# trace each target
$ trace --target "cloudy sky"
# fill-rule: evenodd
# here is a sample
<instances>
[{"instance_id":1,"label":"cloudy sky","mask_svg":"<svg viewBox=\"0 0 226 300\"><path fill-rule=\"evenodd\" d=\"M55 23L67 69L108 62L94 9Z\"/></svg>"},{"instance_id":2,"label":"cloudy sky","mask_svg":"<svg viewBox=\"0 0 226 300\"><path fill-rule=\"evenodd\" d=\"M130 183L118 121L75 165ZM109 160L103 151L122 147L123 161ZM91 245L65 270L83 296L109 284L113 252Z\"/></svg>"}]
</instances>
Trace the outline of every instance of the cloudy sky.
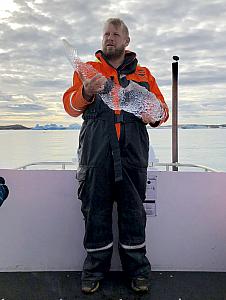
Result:
<instances>
[{"instance_id":1,"label":"cloudy sky","mask_svg":"<svg viewBox=\"0 0 226 300\"><path fill-rule=\"evenodd\" d=\"M103 21L110 17L120 17L126 22L130 30L131 42L128 48L137 53L140 64L147 66L155 77L168 105L171 110L171 73L172 55L180 56L179 69L179 123L218 124L226 123L226 0L218 0L112 0L99 1L67 0L8 0L0 3L0 125L17 124L32 126L36 124L56 123L65 125L81 122L80 118L75 119L65 114L62 102L62 95L72 82L73 70L65 56L61 39L65 38L74 45L83 61L94 59L93 54L100 48ZM171 118L166 124L171 124Z\"/></svg>"}]
</instances>

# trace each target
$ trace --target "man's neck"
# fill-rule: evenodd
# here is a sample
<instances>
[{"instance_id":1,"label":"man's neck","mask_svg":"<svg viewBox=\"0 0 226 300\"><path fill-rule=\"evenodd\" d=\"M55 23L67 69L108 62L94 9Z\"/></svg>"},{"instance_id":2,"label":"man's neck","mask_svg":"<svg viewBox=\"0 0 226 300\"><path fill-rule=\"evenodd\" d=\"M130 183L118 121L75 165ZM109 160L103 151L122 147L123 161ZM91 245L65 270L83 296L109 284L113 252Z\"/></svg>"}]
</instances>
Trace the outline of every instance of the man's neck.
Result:
<instances>
[{"instance_id":1,"label":"man's neck","mask_svg":"<svg viewBox=\"0 0 226 300\"><path fill-rule=\"evenodd\" d=\"M116 69L122 64L125 58L125 55L124 55L120 57L115 59L110 59L109 62L112 66Z\"/></svg>"}]
</instances>

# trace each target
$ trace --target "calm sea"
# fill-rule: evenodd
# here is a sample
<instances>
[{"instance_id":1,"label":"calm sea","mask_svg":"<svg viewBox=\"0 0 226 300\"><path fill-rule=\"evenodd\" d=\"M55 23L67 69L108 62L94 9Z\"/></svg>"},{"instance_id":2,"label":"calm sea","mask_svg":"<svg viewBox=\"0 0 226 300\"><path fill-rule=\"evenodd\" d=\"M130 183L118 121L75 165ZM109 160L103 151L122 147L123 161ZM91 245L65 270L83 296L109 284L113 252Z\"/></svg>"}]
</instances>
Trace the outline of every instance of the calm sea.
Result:
<instances>
[{"instance_id":1,"label":"calm sea","mask_svg":"<svg viewBox=\"0 0 226 300\"><path fill-rule=\"evenodd\" d=\"M40 131L27 130L21 131L5 130L0 132L0 168L15 168L30 163L40 161L70 161L76 157L76 151L78 144L78 140L79 130ZM184 163L190 163L203 165L226 172L226 129L179 129L179 162ZM148 129L150 140L156 156L160 162L171 162L171 129Z\"/></svg>"}]
</instances>

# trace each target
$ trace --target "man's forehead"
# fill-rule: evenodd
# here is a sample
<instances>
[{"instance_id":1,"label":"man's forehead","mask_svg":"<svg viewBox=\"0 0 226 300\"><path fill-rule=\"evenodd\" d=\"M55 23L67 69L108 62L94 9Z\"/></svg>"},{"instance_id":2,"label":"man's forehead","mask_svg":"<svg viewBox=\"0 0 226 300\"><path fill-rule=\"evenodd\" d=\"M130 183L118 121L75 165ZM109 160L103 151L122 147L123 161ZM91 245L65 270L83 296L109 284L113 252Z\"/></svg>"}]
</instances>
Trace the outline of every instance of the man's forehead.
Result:
<instances>
[{"instance_id":1,"label":"man's forehead","mask_svg":"<svg viewBox=\"0 0 226 300\"><path fill-rule=\"evenodd\" d=\"M115 25L111 23L106 23L104 26L103 31L105 32L109 30L120 31L122 31L123 27L122 29L122 25Z\"/></svg>"}]
</instances>

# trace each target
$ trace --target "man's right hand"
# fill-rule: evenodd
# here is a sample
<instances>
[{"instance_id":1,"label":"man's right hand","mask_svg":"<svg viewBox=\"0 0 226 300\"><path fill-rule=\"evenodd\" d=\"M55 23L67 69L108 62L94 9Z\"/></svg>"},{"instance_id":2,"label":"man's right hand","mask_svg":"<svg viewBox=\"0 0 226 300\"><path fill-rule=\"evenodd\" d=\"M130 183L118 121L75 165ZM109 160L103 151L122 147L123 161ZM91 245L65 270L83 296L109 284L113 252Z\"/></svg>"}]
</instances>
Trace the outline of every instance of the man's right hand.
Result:
<instances>
[{"instance_id":1,"label":"man's right hand","mask_svg":"<svg viewBox=\"0 0 226 300\"><path fill-rule=\"evenodd\" d=\"M99 73L90 79L86 79L79 71L79 75L83 83L83 97L88 101L90 101L94 95L103 90L106 82L107 82L107 78L103 76L103 75Z\"/></svg>"}]
</instances>

